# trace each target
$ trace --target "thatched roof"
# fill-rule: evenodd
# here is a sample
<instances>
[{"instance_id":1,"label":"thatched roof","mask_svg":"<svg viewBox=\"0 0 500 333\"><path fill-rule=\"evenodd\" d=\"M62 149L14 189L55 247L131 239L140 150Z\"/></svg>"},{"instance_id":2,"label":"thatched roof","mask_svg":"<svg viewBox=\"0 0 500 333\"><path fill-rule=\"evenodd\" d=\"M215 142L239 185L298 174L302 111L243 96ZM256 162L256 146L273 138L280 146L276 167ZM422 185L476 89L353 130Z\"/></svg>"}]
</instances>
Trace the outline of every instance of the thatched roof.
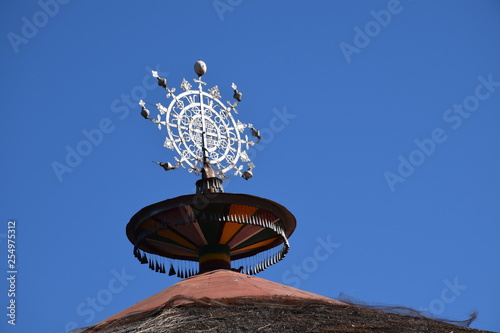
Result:
<instances>
[{"instance_id":1,"label":"thatched roof","mask_svg":"<svg viewBox=\"0 0 500 333\"><path fill-rule=\"evenodd\" d=\"M423 332L442 333L485 332L430 319L424 317L390 313L343 303L332 299L255 277L226 270L220 270L196 276L179 282L157 294L150 297L92 327L88 328L82 332L119 333L206 332L333 332L366 333L419 333Z\"/></svg>"}]
</instances>

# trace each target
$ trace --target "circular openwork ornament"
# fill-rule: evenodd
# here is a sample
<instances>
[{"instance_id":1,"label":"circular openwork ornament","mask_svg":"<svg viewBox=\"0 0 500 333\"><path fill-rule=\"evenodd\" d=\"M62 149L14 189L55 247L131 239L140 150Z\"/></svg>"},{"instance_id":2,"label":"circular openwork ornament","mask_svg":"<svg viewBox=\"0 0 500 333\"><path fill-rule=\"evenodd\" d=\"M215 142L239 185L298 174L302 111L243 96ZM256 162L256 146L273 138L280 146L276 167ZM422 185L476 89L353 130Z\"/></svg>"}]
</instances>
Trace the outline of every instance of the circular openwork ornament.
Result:
<instances>
[{"instance_id":1,"label":"circular openwork ornament","mask_svg":"<svg viewBox=\"0 0 500 333\"><path fill-rule=\"evenodd\" d=\"M253 140L248 142L248 137L241 138L240 133L247 127L243 124L236 122L231 113L219 99L213 98L209 93L189 90L177 96L168 106L165 118L165 124L168 135L165 141L164 146L177 152L181 157L180 161L187 164L194 170L199 171L202 167L205 156L214 170L219 173L224 173L235 167L239 161L244 162L250 161L246 152L250 144L254 144Z\"/></svg>"},{"instance_id":2,"label":"circular openwork ornament","mask_svg":"<svg viewBox=\"0 0 500 333\"><path fill-rule=\"evenodd\" d=\"M157 124L160 130L165 125L167 132L167 136L164 142L165 147L177 152L179 156L174 159L178 162L174 165L166 162L158 163L163 166L165 170L175 169L179 166L189 167L189 171L197 174L202 171L204 165L209 164L218 177L228 177L224 174L234 168L234 175L240 175L247 179L252 178L252 170L255 166L251 162L247 152L249 148L260 141L260 133L250 124L244 124L234 118L232 113L238 113L236 108L241 100L242 93L237 90L237 86L233 83L235 103L227 102L227 105L220 101L220 93L217 85L203 92L203 86L207 84L201 80L201 76L193 81L198 83L198 90L191 89L191 84L184 78L180 86L185 91L177 95L175 93L176 89L168 87L166 79L159 77L157 72L153 71L153 76L157 79L160 86L164 87L167 92L166 98L172 98L167 108L160 103L155 104L159 112L156 118L149 118L149 111L144 107L147 103L141 100L139 104L143 107L141 115ZM259 141L252 141L247 134L244 134L245 130L249 130L251 135L256 137ZM242 172L244 162L248 162L248 170Z\"/></svg>"}]
</instances>

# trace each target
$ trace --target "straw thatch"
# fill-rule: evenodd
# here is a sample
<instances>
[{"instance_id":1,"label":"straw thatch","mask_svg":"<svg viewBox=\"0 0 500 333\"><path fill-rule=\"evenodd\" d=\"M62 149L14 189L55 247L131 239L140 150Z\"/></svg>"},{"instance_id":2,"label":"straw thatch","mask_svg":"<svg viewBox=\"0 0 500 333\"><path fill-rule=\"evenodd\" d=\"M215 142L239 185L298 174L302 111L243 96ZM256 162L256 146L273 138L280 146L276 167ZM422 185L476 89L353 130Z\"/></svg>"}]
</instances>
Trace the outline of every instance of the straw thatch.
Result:
<instances>
[{"instance_id":1,"label":"straw thatch","mask_svg":"<svg viewBox=\"0 0 500 333\"><path fill-rule=\"evenodd\" d=\"M128 315L110 322L102 323L84 330L85 333L148 333L181 332L269 332L277 333L288 332L386 333L458 333L487 332L454 325L444 322L422 317L385 312L359 306L334 304L317 300L307 300L290 297L278 297L271 299L248 298L214 299L191 299L192 303L177 306L173 305L174 300L157 309L141 313Z\"/></svg>"}]
</instances>

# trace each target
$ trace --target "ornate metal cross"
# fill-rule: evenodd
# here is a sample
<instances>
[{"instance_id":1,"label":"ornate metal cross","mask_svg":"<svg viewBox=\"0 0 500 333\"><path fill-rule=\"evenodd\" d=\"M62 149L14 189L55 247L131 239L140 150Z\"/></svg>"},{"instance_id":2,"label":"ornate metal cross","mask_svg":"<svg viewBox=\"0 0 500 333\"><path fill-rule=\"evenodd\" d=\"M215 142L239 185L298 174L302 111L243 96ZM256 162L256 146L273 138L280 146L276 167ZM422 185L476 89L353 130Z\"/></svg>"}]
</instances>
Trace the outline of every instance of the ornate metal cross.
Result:
<instances>
[{"instance_id":1,"label":"ornate metal cross","mask_svg":"<svg viewBox=\"0 0 500 333\"><path fill-rule=\"evenodd\" d=\"M164 147L176 151L179 156L174 157L177 163L173 165L167 162L155 162L167 170L175 169L180 166L189 168L189 172L199 175L206 166L210 167L218 178L229 178L225 173L233 169L235 175L239 175L246 179L252 178L252 170L255 166L250 160L246 150L260 141L260 133L250 124L246 124L234 119L232 112L238 114L236 108L240 103L242 95L233 82L232 86L234 93L233 97L236 101L232 103L227 100L227 105L222 102L218 86L211 87L207 92L202 89L207 84L201 80L206 71L206 65L202 60L195 63L195 71L198 75L198 79L192 80L199 85L197 90L192 89L192 85L184 78L179 87L184 91L177 95L176 88L170 88L167 84L167 80L158 76L157 71L152 71L152 75L158 80L158 85L164 88L167 92L166 97L172 99L167 108L160 103L154 104L159 112L156 118L151 118L146 104L154 105L141 100L138 104L142 106L142 115L156 124L161 131L163 125L167 131L167 136L164 142ZM244 131L248 131L258 141L252 141ZM247 163L248 169L243 172L243 163Z\"/></svg>"}]
</instances>

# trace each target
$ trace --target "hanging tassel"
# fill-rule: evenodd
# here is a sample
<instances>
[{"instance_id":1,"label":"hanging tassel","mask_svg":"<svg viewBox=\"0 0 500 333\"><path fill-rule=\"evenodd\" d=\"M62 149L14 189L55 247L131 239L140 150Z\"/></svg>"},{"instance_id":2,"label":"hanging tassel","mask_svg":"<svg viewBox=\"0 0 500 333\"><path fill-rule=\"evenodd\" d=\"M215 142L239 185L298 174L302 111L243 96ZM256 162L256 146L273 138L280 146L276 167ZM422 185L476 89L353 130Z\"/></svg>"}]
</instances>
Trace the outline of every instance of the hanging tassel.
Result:
<instances>
[{"instance_id":1,"label":"hanging tassel","mask_svg":"<svg viewBox=\"0 0 500 333\"><path fill-rule=\"evenodd\" d=\"M172 264L170 264L169 275L170 276L171 276L176 274L176 272Z\"/></svg>"}]
</instances>

